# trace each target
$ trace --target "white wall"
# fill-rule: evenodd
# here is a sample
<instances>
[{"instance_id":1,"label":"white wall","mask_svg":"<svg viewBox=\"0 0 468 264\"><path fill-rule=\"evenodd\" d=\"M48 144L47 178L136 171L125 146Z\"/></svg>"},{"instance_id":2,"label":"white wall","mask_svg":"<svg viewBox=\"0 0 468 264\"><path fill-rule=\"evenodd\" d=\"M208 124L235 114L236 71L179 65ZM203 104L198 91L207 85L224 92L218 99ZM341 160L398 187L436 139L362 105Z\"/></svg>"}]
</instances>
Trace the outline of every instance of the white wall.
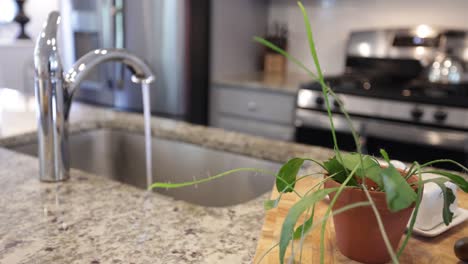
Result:
<instances>
[{"instance_id":1,"label":"white wall","mask_svg":"<svg viewBox=\"0 0 468 264\"><path fill-rule=\"evenodd\" d=\"M32 41L15 41L17 35L19 30L19 26L15 22L0 26L0 87L4 87L16 89L31 93L33 90L33 76L34 72L33 61L33 49L34 41L42 28L42 24L46 19L50 11L58 10L59 0L28 0L25 5L25 11L30 20L26 27L26 31L32 39Z\"/></svg>"},{"instance_id":2,"label":"white wall","mask_svg":"<svg viewBox=\"0 0 468 264\"><path fill-rule=\"evenodd\" d=\"M268 0L212 0L211 35L211 79L216 79L228 76L258 71L262 48L252 40L254 35L265 35L268 11Z\"/></svg>"},{"instance_id":3,"label":"white wall","mask_svg":"<svg viewBox=\"0 0 468 264\"><path fill-rule=\"evenodd\" d=\"M26 25L26 30L32 39L35 39L38 35L41 29L44 22L51 11L59 11L59 0L28 0L25 5L25 10L26 14L30 17L30 22Z\"/></svg>"},{"instance_id":4,"label":"white wall","mask_svg":"<svg viewBox=\"0 0 468 264\"><path fill-rule=\"evenodd\" d=\"M37 37L42 27L43 22L45 21L49 12L59 9L59 4L60 0L30 0L25 2L25 12L30 19L30 22L26 26L26 31L33 40ZM0 31L0 39L14 39L18 33L19 25L14 22L1 26Z\"/></svg>"},{"instance_id":5,"label":"white wall","mask_svg":"<svg viewBox=\"0 0 468 264\"><path fill-rule=\"evenodd\" d=\"M303 0L310 17L316 42L319 58L326 74L337 74L342 72L344 67L344 52L346 39L350 31L354 30L381 27L405 26L421 24L429 24L443 26L448 26L468 29L467 13L468 9L468 1L464 0L381 0ZM278 21L286 22L289 27L289 51L295 56L304 60L308 65L312 65L312 60L309 55L308 46L302 17L296 1L286 0L272 0L269 10L269 22ZM301 72L298 68L293 65L287 65L290 72Z\"/></svg>"}]
</instances>

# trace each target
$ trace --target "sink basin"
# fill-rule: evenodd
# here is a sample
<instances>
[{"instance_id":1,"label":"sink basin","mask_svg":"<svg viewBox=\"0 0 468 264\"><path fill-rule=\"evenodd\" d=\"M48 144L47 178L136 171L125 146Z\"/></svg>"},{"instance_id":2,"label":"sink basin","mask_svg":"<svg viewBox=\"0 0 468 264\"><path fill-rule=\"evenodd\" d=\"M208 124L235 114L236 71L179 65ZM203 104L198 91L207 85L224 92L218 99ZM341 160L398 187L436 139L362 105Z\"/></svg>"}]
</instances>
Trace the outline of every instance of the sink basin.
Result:
<instances>
[{"instance_id":1,"label":"sink basin","mask_svg":"<svg viewBox=\"0 0 468 264\"><path fill-rule=\"evenodd\" d=\"M146 189L145 154L144 136L136 133L106 129L97 129L69 135L71 162L71 167L142 188ZM242 167L257 168L273 172L279 170L280 164L241 155L215 150L192 144L158 138L152 138L152 145L153 181L164 182L184 182L207 177L228 170ZM239 172L203 184L175 189L159 189L155 191L177 199L204 206L228 206L246 202L271 190L275 180L274 175L267 175L254 172ZM19 152L35 156L37 155L37 142L15 146L9 148Z\"/></svg>"}]
</instances>

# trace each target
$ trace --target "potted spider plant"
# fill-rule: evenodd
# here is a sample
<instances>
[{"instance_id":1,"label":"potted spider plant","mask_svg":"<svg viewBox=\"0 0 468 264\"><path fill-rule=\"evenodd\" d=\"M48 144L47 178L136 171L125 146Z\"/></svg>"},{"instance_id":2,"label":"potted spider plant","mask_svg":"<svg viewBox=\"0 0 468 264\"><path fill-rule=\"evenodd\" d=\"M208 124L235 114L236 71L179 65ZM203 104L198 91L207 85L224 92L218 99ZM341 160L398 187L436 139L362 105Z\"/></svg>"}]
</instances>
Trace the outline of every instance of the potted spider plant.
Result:
<instances>
[{"instance_id":1,"label":"potted spider plant","mask_svg":"<svg viewBox=\"0 0 468 264\"><path fill-rule=\"evenodd\" d=\"M466 167L450 159L436 160L422 164L414 161L408 170L398 170L391 162L386 150L381 149L381 158L387 163L383 165L375 157L362 154L359 136L354 128L349 116L336 94L325 82L317 54L308 15L302 3L298 2L305 23L308 41L315 68L315 72L306 67L302 62L277 46L262 38L254 37L255 41L281 54L305 71L309 76L320 83L330 122L331 135L334 143L334 156L325 161L308 158L294 158L285 163L276 174L276 185L279 195L277 199L265 201L265 209L271 209L276 207L285 193L294 192L296 182L310 175L298 176L300 169L305 162L317 163L323 169L323 179L309 189L290 209L282 225L279 246L279 263L285 263L286 251L292 240L303 240L311 230L317 226L321 226L320 247L320 261L324 264L325 230L328 218L333 217L335 226L336 242L340 251L349 258L365 263L384 263L390 260L394 263L399 263L399 258L411 236L422 197L424 184L432 182L440 187L444 201L441 215L446 226L452 222L453 214L449 207L455 200L455 194L444 184L451 182L459 187L463 192L468 192L468 183L464 177L454 173L430 168L430 166L439 163L452 163L459 167L464 173L468 172ZM357 149L356 153L347 153L340 151L334 125L330 102L330 96L337 102L351 129ZM179 183L155 183L149 188L178 188L210 181L241 170L251 171L256 169L248 168L242 168L194 181ZM329 196L330 201L325 214L319 221L314 222L314 209L317 203ZM428 179L421 178L424 173L436 174L440 177ZM297 223L304 213L311 213L303 223ZM401 243L402 237L408 224L408 232Z\"/></svg>"}]
</instances>

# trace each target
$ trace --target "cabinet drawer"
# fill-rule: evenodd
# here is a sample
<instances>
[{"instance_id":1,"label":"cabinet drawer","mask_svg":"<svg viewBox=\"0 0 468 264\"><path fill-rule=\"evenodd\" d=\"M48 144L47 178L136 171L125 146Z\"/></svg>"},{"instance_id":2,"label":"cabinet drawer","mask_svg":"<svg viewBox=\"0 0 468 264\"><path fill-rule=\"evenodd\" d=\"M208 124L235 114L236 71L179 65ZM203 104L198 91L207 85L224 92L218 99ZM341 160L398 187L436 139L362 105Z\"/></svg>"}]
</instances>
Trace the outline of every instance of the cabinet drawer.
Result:
<instances>
[{"instance_id":1,"label":"cabinet drawer","mask_svg":"<svg viewBox=\"0 0 468 264\"><path fill-rule=\"evenodd\" d=\"M267 121L282 124L292 124L293 120L295 104L295 96L287 94L274 93L266 91L262 91L258 92L247 89L219 86L214 89L213 103L216 110L221 114L225 113L238 116L250 118L262 121Z\"/></svg>"},{"instance_id":2,"label":"cabinet drawer","mask_svg":"<svg viewBox=\"0 0 468 264\"><path fill-rule=\"evenodd\" d=\"M290 126L274 124L266 122L262 122L248 119L233 117L226 115L221 115L216 121L213 125L217 127L223 128L229 130L261 136L269 138L282 140L289 141L293 140L294 136L294 128L291 124Z\"/></svg>"}]
</instances>

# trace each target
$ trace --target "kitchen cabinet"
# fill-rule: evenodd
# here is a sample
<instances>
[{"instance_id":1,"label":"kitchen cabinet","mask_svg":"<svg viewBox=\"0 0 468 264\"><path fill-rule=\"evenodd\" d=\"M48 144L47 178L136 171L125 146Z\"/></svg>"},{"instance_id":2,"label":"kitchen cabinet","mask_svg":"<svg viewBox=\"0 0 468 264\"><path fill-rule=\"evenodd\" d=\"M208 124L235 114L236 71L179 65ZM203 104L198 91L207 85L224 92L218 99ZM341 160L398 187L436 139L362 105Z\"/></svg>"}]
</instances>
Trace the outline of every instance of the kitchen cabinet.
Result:
<instances>
[{"instance_id":1,"label":"kitchen cabinet","mask_svg":"<svg viewBox=\"0 0 468 264\"><path fill-rule=\"evenodd\" d=\"M210 125L226 129L270 138L291 141L294 137L294 119L295 101L296 95L293 93L284 93L273 91L268 89L254 88L230 85L219 84L215 84L211 86L210 107Z\"/></svg>"},{"instance_id":2,"label":"kitchen cabinet","mask_svg":"<svg viewBox=\"0 0 468 264\"><path fill-rule=\"evenodd\" d=\"M16 89L25 93L29 93L30 94L34 92L34 71L33 56L34 42L29 40L0 40L0 57L2 62L0 66L0 88L7 88Z\"/></svg>"}]
</instances>

